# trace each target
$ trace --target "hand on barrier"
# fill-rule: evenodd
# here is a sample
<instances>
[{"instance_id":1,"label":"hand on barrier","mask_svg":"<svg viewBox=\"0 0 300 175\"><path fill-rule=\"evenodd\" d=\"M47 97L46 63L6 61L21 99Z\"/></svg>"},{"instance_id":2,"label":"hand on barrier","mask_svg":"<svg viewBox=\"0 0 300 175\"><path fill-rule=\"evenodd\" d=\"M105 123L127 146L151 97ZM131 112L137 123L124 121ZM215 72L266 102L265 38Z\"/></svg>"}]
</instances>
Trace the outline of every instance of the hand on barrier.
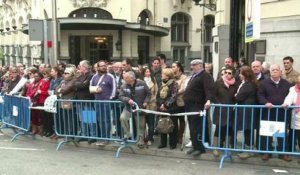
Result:
<instances>
[{"instance_id":1,"label":"hand on barrier","mask_svg":"<svg viewBox=\"0 0 300 175\"><path fill-rule=\"evenodd\" d=\"M273 104L271 103L266 103L265 106L267 108L272 108L273 106Z\"/></svg>"}]
</instances>

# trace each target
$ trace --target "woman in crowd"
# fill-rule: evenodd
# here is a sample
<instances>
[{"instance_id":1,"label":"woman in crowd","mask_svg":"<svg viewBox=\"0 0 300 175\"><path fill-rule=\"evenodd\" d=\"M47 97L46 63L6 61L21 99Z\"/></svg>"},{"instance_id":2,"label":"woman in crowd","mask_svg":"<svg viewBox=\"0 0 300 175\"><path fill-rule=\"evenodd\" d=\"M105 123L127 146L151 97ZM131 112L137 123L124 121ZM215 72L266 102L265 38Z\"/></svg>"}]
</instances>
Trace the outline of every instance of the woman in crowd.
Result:
<instances>
[{"instance_id":1,"label":"woman in crowd","mask_svg":"<svg viewBox=\"0 0 300 175\"><path fill-rule=\"evenodd\" d=\"M39 96L38 104L44 106L44 103L47 97L49 96L48 91L50 86L51 78L50 71L52 70L49 68L45 68L43 74L44 78L42 79L38 90L37 93ZM42 124L41 129L39 134L43 135L44 136L46 134L43 127L44 127L47 122L48 124L48 118L44 117L46 116L45 113L47 112L43 111L42 110L43 115L42 120Z\"/></svg>"},{"instance_id":2,"label":"woman in crowd","mask_svg":"<svg viewBox=\"0 0 300 175\"><path fill-rule=\"evenodd\" d=\"M297 82L296 82L295 86L291 87L289 91L289 93L286 97L283 104L283 107L287 107L292 105L295 106L300 106L300 74L297 78ZM298 144L300 150L300 108L294 108L292 114L291 126L292 130L289 131L294 133L291 134L296 136L294 137L296 137ZM289 151L295 152L294 148L293 148ZM298 159L298 163L300 163L300 159ZM292 139L295 140L295 139L296 138ZM296 141L295 142L296 144Z\"/></svg>"},{"instance_id":3,"label":"woman in crowd","mask_svg":"<svg viewBox=\"0 0 300 175\"><path fill-rule=\"evenodd\" d=\"M161 112L175 113L175 111L177 107L176 101L178 92L178 85L175 80L173 71L169 68L166 68L162 70L162 84L158 92L157 96L158 102L157 100L158 107ZM177 135L178 129L177 118L172 116L170 117L174 125L174 129L173 130L169 135L169 141L170 149L175 149L177 144ZM167 145L167 134L162 134L161 132L161 142L158 148L165 148Z\"/></svg>"},{"instance_id":4,"label":"woman in crowd","mask_svg":"<svg viewBox=\"0 0 300 175\"><path fill-rule=\"evenodd\" d=\"M179 87L177 98L176 100L177 108L175 112L176 113L184 113L185 111L184 103L183 98L184 93L186 85L187 76L184 73L184 69L181 63L179 62L174 62L172 65L172 69L174 73L175 77L175 79ZM180 119L179 120L179 125L178 129L177 138L178 143L182 144L183 132L184 134L185 126L185 120L184 116L180 116L176 118ZM175 122L178 123L178 121Z\"/></svg>"},{"instance_id":5,"label":"woman in crowd","mask_svg":"<svg viewBox=\"0 0 300 175\"><path fill-rule=\"evenodd\" d=\"M153 77L153 73L151 69L148 67L144 67L142 70L143 79L149 88L151 92L151 98L148 104L147 105L146 109L155 111L157 110L156 99L158 88L155 78ZM148 127L148 132L145 141L146 144L150 146L154 140L153 137L154 133L154 129L155 115L153 114L146 114L146 123Z\"/></svg>"},{"instance_id":6,"label":"woman in crowd","mask_svg":"<svg viewBox=\"0 0 300 175\"><path fill-rule=\"evenodd\" d=\"M39 89L41 85L41 81L43 78L43 74L39 72L38 72L33 75L34 79L34 81L33 82L29 84L26 94L26 96L30 98L33 105L34 106L42 106L40 99L40 95L38 92ZM42 113L42 111L40 110L33 109L31 110L32 122L32 134L34 135L42 132L42 126L41 128L42 122L42 117L41 119Z\"/></svg>"},{"instance_id":7,"label":"woman in crowd","mask_svg":"<svg viewBox=\"0 0 300 175\"><path fill-rule=\"evenodd\" d=\"M255 74L253 72L249 66L243 66L240 68L240 72L239 76L241 81L241 83L238 88L237 92L235 96L236 103L240 105L253 105L257 104L257 82ZM249 148L253 147L254 143L254 135L253 131L254 131L255 116L256 112L250 108L246 109L247 108L240 108L237 112L237 123L233 123L237 132L237 130L242 130L244 135L245 145ZM242 159L246 159L252 156L253 154L246 153L238 154L238 156Z\"/></svg>"},{"instance_id":8,"label":"woman in crowd","mask_svg":"<svg viewBox=\"0 0 300 175\"><path fill-rule=\"evenodd\" d=\"M214 103L219 104L233 104L235 103L234 98L234 96L237 90L238 85L234 77L235 73L235 69L234 68L230 66L226 66L224 70L224 74L220 79L215 82L214 97ZM213 121L212 119L213 122L216 126L215 134L214 135L213 146L216 147L224 147L223 143L226 139L226 135L228 135L228 142L230 142L231 139L233 135L231 121L232 123L232 118L233 110L234 109L223 107L220 112L220 108L216 108L214 112ZM215 151L214 149L213 154L215 157L219 157L220 153L216 150ZM225 147L228 147L231 143L226 143ZM228 128L228 132L227 134L227 130Z\"/></svg>"},{"instance_id":9,"label":"woman in crowd","mask_svg":"<svg viewBox=\"0 0 300 175\"><path fill-rule=\"evenodd\" d=\"M69 101L64 101L57 104L59 105L59 109L57 115L58 115L56 119L60 121L56 122L61 125L57 125L57 132L61 134L65 134L70 135L75 134L75 125L77 125L77 121L74 120L77 118L74 113L75 110L73 108L73 103ZM63 77L64 80L61 83L56 89L55 93L57 94L58 98L70 100L75 98L75 91L74 86L76 79L74 78L75 76L75 69L69 67L65 69Z\"/></svg>"}]
</instances>

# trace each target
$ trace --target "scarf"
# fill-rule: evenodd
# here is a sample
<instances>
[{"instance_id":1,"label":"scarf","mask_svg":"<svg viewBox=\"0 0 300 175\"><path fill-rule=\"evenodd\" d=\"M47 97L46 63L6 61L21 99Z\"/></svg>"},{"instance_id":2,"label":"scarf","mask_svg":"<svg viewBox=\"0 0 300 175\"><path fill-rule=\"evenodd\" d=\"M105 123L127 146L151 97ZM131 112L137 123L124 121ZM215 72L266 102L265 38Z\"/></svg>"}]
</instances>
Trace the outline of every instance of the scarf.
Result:
<instances>
[{"instance_id":1,"label":"scarf","mask_svg":"<svg viewBox=\"0 0 300 175\"><path fill-rule=\"evenodd\" d=\"M153 84L152 79L151 81L151 77L144 77L144 80L148 87L151 88Z\"/></svg>"},{"instance_id":2,"label":"scarf","mask_svg":"<svg viewBox=\"0 0 300 175\"><path fill-rule=\"evenodd\" d=\"M169 87L173 82L174 81L172 78L170 81L169 79L166 83L162 82L162 84L160 92L160 97L161 99L165 99L167 96L169 91Z\"/></svg>"},{"instance_id":3,"label":"scarf","mask_svg":"<svg viewBox=\"0 0 300 175\"><path fill-rule=\"evenodd\" d=\"M299 106L300 106L300 85L296 84L295 86L295 90L297 94L296 104L294 105ZM296 108L295 110L297 114L298 113L300 112L300 108Z\"/></svg>"},{"instance_id":4,"label":"scarf","mask_svg":"<svg viewBox=\"0 0 300 175\"><path fill-rule=\"evenodd\" d=\"M229 86L233 85L235 82L235 78L229 79L231 80L226 79L226 77L224 76L222 76L223 81L226 87L229 88Z\"/></svg>"}]
</instances>

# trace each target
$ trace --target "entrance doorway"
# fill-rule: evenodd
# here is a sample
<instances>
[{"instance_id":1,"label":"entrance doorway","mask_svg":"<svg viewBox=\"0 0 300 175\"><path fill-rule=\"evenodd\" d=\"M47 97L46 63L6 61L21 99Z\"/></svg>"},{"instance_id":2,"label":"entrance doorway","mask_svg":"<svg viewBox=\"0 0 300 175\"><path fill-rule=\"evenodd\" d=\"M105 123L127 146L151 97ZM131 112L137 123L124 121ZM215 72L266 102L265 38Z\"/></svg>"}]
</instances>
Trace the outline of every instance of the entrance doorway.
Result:
<instances>
[{"instance_id":1,"label":"entrance doorway","mask_svg":"<svg viewBox=\"0 0 300 175\"><path fill-rule=\"evenodd\" d=\"M100 60L105 60L109 61L112 56L113 50L113 36L101 35L99 36L70 36L69 41L69 53L71 58L70 63L77 65L78 65L80 61L84 59L89 60L92 65Z\"/></svg>"},{"instance_id":2,"label":"entrance doorway","mask_svg":"<svg viewBox=\"0 0 300 175\"><path fill-rule=\"evenodd\" d=\"M149 56L149 36L138 36L138 58L139 56L138 63L140 65L148 64L150 63Z\"/></svg>"}]
</instances>

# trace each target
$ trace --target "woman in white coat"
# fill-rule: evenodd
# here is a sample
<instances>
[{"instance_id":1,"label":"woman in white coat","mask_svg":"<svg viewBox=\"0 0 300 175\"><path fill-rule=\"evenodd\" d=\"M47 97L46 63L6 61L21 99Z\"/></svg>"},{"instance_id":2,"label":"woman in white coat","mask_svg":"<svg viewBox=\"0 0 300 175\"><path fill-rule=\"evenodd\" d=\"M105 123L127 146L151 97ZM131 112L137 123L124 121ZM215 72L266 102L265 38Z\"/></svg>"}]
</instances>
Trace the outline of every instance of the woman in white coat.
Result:
<instances>
[{"instance_id":1,"label":"woman in white coat","mask_svg":"<svg viewBox=\"0 0 300 175\"><path fill-rule=\"evenodd\" d=\"M296 82L295 86L291 87L289 91L289 93L286 97L282 106L285 107L293 105L294 106L300 106L300 74L297 78L297 82ZM298 145L300 150L300 107L298 108L294 108L292 113L291 128L294 129L290 132L295 132L295 136L297 139ZM298 163L300 163L300 160L298 160Z\"/></svg>"}]
</instances>

